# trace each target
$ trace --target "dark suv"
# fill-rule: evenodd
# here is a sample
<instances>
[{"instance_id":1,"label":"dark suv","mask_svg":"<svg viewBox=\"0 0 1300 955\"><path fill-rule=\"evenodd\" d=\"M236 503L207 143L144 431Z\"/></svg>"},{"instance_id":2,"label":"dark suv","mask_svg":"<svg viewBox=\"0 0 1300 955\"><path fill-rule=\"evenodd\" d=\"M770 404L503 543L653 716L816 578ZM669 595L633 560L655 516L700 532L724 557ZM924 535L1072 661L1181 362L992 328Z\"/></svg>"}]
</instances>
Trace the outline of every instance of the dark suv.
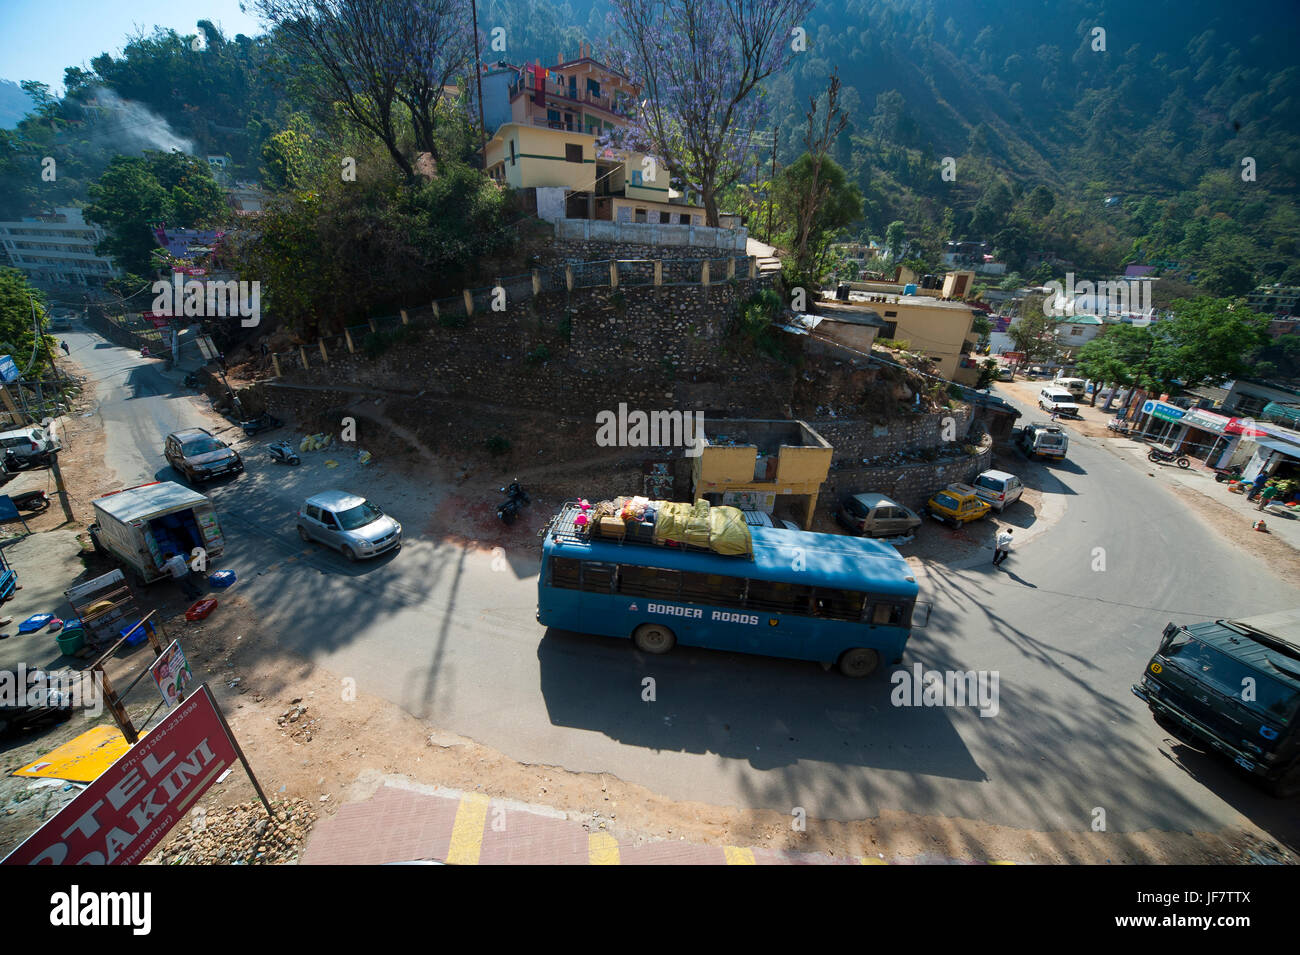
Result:
<instances>
[{"instance_id":1,"label":"dark suv","mask_svg":"<svg viewBox=\"0 0 1300 955\"><path fill-rule=\"evenodd\" d=\"M1180 627L1170 622L1140 684L1132 686L1133 692L1147 703L1157 723L1174 736L1196 747L1217 750L1258 779L1274 796L1285 797L1300 794L1300 614L1300 609L1235 620L1219 620Z\"/></svg>"},{"instance_id":2,"label":"dark suv","mask_svg":"<svg viewBox=\"0 0 1300 955\"><path fill-rule=\"evenodd\" d=\"M237 452L205 429L193 428L171 433L166 439L164 453L166 460L190 482L195 483L215 478L223 475L239 473L244 470L242 459Z\"/></svg>"}]
</instances>

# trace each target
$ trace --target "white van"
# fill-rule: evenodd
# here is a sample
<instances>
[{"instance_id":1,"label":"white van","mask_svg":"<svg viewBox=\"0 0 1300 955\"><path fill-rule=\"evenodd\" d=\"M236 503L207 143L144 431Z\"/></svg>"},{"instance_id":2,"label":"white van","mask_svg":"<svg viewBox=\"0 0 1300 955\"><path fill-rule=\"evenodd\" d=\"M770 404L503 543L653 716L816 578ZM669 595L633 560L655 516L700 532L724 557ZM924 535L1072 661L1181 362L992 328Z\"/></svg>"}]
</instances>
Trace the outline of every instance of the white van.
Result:
<instances>
[{"instance_id":1,"label":"white van","mask_svg":"<svg viewBox=\"0 0 1300 955\"><path fill-rule=\"evenodd\" d=\"M1063 388L1053 385L1049 385L1042 388L1040 392L1039 403L1040 408L1046 411L1070 417L1079 417L1079 409L1072 394Z\"/></svg>"},{"instance_id":2,"label":"white van","mask_svg":"<svg viewBox=\"0 0 1300 955\"><path fill-rule=\"evenodd\" d=\"M1051 383L1052 387L1062 388L1067 391L1074 397L1076 401L1084 399L1086 395L1086 380L1079 378L1058 378Z\"/></svg>"}]
</instances>

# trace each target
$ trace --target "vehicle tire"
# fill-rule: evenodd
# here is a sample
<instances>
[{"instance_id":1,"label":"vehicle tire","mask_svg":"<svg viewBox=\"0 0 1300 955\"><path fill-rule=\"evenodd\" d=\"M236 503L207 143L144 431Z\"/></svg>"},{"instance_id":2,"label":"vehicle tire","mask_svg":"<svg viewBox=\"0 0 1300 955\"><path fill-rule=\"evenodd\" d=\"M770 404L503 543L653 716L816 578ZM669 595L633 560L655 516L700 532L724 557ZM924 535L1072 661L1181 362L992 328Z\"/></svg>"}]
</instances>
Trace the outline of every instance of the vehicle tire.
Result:
<instances>
[{"instance_id":1,"label":"vehicle tire","mask_svg":"<svg viewBox=\"0 0 1300 955\"><path fill-rule=\"evenodd\" d=\"M676 644L675 634L668 628L658 623L647 623L637 627L632 636L633 642L637 648L643 652L657 655L669 652Z\"/></svg>"},{"instance_id":2,"label":"vehicle tire","mask_svg":"<svg viewBox=\"0 0 1300 955\"><path fill-rule=\"evenodd\" d=\"M1159 459L1153 450L1148 452L1148 460L1153 463L1159 463Z\"/></svg>"},{"instance_id":3,"label":"vehicle tire","mask_svg":"<svg viewBox=\"0 0 1300 955\"><path fill-rule=\"evenodd\" d=\"M342 550L343 553L350 563L356 563L359 559L359 557L353 548L345 545Z\"/></svg>"},{"instance_id":4,"label":"vehicle tire","mask_svg":"<svg viewBox=\"0 0 1300 955\"><path fill-rule=\"evenodd\" d=\"M1263 784L1266 791L1276 798L1285 799L1300 795L1300 762L1297 762L1278 779L1266 781Z\"/></svg>"},{"instance_id":5,"label":"vehicle tire","mask_svg":"<svg viewBox=\"0 0 1300 955\"><path fill-rule=\"evenodd\" d=\"M868 676L879 667L880 657L877 651L865 648L852 648L842 654L837 665L842 675L852 678L860 678Z\"/></svg>"},{"instance_id":6,"label":"vehicle tire","mask_svg":"<svg viewBox=\"0 0 1300 955\"><path fill-rule=\"evenodd\" d=\"M1188 458L1184 456L1180 456L1176 461L1177 465L1180 469L1186 469L1190 467L1190 462Z\"/></svg>"}]
</instances>

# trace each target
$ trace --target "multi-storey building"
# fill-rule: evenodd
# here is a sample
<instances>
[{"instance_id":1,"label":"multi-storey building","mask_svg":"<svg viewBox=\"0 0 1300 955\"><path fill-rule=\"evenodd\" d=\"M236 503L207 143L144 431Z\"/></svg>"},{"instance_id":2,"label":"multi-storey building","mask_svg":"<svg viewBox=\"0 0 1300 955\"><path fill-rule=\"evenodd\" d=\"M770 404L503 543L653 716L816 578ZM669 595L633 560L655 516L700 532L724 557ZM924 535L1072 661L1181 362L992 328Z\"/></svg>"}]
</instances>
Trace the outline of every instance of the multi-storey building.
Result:
<instances>
[{"instance_id":1,"label":"multi-storey building","mask_svg":"<svg viewBox=\"0 0 1300 955\"><path fill-rule=\"evenodd\" d=\"M34 285L45 288L69 286L97 287L120 275L110 259L96 255L95 248L105 237L103 230L84 220L81 210L70 207L59 207L51 214L29 217L16 221L0 222L0 240L12 266L26 273Z\"/></svg>"},{"instance_id":2,"label":"multi-storey building","mask_svg":"<svg viewBox=\"0 0 1300 955\"><path fill-rule=\"evenodd\" d=\"M499 63L488 69L483 93L485 120L509 117L496 128L485 148L485 168L490 176L517 189L538 189L538 214L548 218L582 218L645 223L704 225L704 210L687 204L682 195L670 187L668 172L655 157L607 144L611 133L629 126L639 90L627 77L593 59L585 42L575 58L545 69L538 62L517 68L508 83L501 82Z\"/></svg>"}]
</instances>

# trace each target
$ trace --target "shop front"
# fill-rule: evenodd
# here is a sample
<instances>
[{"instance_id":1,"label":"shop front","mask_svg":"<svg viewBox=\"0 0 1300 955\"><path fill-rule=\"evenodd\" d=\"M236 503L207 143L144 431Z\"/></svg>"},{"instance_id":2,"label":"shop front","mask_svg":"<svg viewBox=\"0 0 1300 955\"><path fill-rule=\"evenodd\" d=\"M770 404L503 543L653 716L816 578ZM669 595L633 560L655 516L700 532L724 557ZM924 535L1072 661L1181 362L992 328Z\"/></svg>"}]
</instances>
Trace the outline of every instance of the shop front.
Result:
<instances>
[{"instance_id":1,"label":"shop front","mask_svg":"<svg viewBox=\"0 0 1300 955\"><path fill-rule=\"evenodd\" d=\"M1210 462L1222 450L1220 443L1232 419L1203 409L1195 408L1186 411L1181 420L1183 429L1176 439L1175 447L1183 453Z\"/></svg>"}]
</instances>

